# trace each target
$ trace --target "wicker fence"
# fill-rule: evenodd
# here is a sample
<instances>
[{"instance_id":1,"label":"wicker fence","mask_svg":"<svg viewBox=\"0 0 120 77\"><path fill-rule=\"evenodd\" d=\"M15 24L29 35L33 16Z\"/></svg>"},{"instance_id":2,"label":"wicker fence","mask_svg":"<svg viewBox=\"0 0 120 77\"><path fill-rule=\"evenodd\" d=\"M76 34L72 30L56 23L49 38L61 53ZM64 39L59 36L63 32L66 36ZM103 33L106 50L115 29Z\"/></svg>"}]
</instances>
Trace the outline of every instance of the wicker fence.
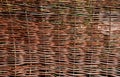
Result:
<instances>
[{"instance_id":1,"label":"wicker fence","mask_svg":"<svg viewBox=\"0 0 120 77\"><path fill-rule=\"evenodd\" d=\"M120 0L1 0L0 3L0 77L120 77L120 20Z\"/></svg>"}]
</instances>

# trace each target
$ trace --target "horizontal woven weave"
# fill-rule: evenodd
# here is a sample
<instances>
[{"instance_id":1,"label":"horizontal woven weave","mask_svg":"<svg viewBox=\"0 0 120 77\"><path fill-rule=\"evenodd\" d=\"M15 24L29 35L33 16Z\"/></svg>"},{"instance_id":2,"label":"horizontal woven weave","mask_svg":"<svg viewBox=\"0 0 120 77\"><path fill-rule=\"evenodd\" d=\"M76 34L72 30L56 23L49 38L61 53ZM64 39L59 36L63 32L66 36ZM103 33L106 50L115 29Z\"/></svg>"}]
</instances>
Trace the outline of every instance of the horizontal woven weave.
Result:
<instances>
[{"instance_id":1,"label":"horizontal woven weave","mask_svg":"<svg viewBox=\"0 0 120 77\"><path fill-rule=\"evenodd\" d=\"M120 0L1 0L0 3L0 77L120 77L120 20Z\"/></svg>"}]
</instances>

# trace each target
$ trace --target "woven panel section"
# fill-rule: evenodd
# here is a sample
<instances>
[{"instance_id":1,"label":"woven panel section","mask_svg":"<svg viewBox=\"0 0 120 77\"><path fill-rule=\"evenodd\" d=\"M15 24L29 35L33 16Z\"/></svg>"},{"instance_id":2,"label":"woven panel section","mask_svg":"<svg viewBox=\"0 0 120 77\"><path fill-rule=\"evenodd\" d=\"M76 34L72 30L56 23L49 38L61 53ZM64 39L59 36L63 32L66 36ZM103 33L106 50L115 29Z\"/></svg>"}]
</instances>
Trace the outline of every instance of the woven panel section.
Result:
<instances>
[{"instance_id":1,"label":"woven panel section","mask_svg":"<svg viewBox=\"0 0 120 77\"><path fill-rule=\"evenodd\" d=\"M0 77L120 77L120 0L1 0L0 3Z\"/></svg>"}]
</instances>

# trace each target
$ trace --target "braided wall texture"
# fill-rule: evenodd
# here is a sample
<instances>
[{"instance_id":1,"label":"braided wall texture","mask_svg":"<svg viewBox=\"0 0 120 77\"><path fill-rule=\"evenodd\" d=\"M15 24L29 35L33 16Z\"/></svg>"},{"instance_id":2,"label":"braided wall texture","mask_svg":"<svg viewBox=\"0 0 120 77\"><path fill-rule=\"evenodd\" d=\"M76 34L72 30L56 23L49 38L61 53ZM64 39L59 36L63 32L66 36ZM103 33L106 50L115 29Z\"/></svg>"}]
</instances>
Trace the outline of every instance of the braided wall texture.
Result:
<instances>
[{"instance_id":1,"label":"braided wall texture","mask_svg":"<svg viewBox=\"0 0 120 77\"><path fill-rule=\"evenodd\" d=\"M120 20L120 0L1 0L0 3L0 77L120 77Z\"/></svg>"}]
</instances>

